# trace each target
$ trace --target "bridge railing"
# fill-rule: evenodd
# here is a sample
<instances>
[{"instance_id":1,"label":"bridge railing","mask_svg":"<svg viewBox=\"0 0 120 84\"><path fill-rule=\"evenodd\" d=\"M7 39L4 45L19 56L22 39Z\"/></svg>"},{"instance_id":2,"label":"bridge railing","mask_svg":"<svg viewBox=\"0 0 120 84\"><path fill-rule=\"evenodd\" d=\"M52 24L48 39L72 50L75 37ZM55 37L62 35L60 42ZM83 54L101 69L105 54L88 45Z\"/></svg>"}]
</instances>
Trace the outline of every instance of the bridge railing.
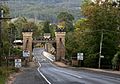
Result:
<instances>
[{"instance_id":1,"label":"bridge railing","mask_svg":"<svg viewBox=\"0 0 120 84\"><path fill-rule=\"evenodd\" d=\"M45 51L43 51L43 55L51 61L53 61L51 62L55 61L55 56Z\"/></svg>"}]
</instances>

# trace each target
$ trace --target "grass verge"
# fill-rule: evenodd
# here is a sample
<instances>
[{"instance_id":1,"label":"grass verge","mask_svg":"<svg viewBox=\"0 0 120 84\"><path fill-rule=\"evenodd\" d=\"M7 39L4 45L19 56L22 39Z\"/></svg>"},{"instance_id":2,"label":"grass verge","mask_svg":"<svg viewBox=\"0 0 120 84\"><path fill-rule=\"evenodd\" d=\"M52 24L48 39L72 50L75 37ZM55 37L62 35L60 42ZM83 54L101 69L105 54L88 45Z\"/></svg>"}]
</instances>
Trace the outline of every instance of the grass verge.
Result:
<instances>
[{"instance_id":1,"label":"grass verge","mask_svg":"<svg viewBox=\"0 0 120 84\"><path fill-rule=\"evenodd\" d=\"M5 84L5 81L6 77L2 75L0 75L0 84Z\"/></svg>"},{"instance_id":2,"label":"grass verge","mask_svg":"<svg viewBox=\"0 0 120 84\"><path fill-rule=\"evenodd\" d=\"M19 69L18 68L10 67L0 67L0 84L5 84L6 81L10 75L11 74L19 71Z\"/></svg>"}]
</instances>

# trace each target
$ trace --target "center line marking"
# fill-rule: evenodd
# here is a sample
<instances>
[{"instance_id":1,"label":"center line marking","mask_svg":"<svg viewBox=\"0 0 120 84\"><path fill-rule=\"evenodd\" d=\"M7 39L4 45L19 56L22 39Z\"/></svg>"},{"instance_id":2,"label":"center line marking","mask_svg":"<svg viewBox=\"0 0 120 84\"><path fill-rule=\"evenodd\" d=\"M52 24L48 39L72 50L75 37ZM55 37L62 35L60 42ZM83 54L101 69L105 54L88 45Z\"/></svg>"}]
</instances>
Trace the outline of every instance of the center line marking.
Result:
<instances>
[{"instance_id":1,"label":"center line marking","mask_svg":"<svg viewBox=\"0 0 120 84\"><path fill-rule=\"evenodd\" d=\"M38 61L39 66L38 69L37 69L41 76L46 80L48 84L51 84L49 80L48 82L48 79L44 76L42 72L39 71L41 70L39 70L41 66L41 65Z\"/></svg>"}]
</instances>

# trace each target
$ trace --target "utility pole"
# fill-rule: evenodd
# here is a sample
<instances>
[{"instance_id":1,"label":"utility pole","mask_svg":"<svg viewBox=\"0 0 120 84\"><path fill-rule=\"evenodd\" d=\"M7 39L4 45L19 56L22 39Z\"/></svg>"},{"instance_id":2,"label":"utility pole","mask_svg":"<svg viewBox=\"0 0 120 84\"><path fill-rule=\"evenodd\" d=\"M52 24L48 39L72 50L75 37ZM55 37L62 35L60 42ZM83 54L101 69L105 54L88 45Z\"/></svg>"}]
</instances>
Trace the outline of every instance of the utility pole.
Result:
<instances>
[{"instance_id":1,"label":"utility pole","mask_svg":"<svg viewBox=\"0 0 120 84\"><path fill-rule=\"evenodd\" d=\"M99 58L99 65L98 67L100 70L101 66L101 56L102 48L103 36L103 29L101 35L100 45Z\"/></svg>"},{"instance_id":2,"label":"utility pole","mask_svg":"<svg viewBox=\"0 0 120 84\"><path fill-rule=\"evenodd\" d=\"M3 15L3 11L4 10L0 9L0 50L2 47L2 33L1 35L2 31L1 33L2 27L2 21Z\"/></svg>"},{"instance_id":3,"label":"utility pole","mask_svg":"<svg viewBox=\"0 0 120 84\"><path fill-rule=\"evenodd\" d=\"M2 31L1 33L2 27L2 21L3 15L3 11L4 10L0 9L0 52L2 49L2 33L1 35ZM0 67L1 65L1 55L2 51L0 54Z\"/></svg>"}]
</instances>

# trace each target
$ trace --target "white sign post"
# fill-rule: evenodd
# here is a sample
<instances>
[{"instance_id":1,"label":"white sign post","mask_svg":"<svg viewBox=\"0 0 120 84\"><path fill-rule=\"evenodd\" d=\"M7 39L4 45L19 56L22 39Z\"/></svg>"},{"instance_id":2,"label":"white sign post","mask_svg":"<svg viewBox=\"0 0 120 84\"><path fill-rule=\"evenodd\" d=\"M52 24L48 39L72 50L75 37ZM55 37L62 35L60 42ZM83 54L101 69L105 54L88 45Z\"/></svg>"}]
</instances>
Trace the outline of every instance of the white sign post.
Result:
<instances>
[{"instance_id":1,"label":"white sign post","mask_svg":"<svg viewBox=\"0 0 120 84\"><path fill-rule=\"evenodd\" d=\"M77 60L83 60L83 53L77 53Z\"/></svg>"},{"instance_id":2,"label":"white sign post","mask_svg":"<svg viewBox=\"0 0 120 84\"><path fill-rule=\"evenodd\" d=\"M23 52L23 57L29 57L30 55L30 51L26 50L24 51Z\"/></svg>"},{"instance_id":3,"label":"white sign post","mask_svg":"<svg viewBox=\"0 0 120 84\"><path fill-rule=\"evenodd\" d=\"M15 66L16 68L20 68L21 66L21 59L15 59Z\"/></svg>"}]
</instances>

